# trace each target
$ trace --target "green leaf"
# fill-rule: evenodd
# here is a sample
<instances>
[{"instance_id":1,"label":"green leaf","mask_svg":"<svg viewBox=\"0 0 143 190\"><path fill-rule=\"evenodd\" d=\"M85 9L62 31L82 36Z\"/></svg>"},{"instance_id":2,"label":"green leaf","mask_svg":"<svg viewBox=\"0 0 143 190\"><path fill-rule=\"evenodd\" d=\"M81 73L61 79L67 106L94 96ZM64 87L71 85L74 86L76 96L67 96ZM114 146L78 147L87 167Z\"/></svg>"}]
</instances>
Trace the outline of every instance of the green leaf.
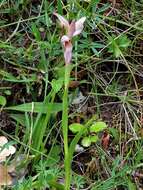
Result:
<instances>
[{"instance_id":1,"label":"green leaf","mask_svg":"<svg viewBox=\"0 0 143 190\"><path fill-rule=\"evenodd\" d=\"M86 130L87 125L86 123L84 129L77 133L70 144L69 149L69 161L71 164L73 157L73 153L74 155L75 148L78 142L82 136L86 131L87 129ZM89 122L92 120L88 121Z\"/></svg>"},{"instance_id":2,"label":"green leaf","mask_svg":"<svg viewBox=\"0 0 143 190\"><path fill-rule=\"evenodd\" d=\"M47 113L48 109L49 111L49 108L52 113L56 113L62 110L62 103L49 103L45 105L43 102L31 102L33 103L29 103L21 104L16 106L12 106L4 108L4 109L9 110L19 111L24 112L42 113Z\"/></svg>"},{"instance_id":3,"label":"green leaf","mask_svg":"<svg viewBox=\"0 0 143 190\"><path fill-rule=\"evenodd\" d=\"M91 140L90 136L88 137L84 137L81 142L81 144L85 147L89 147L91 144Z\"/></svg>"},{"instance_id":4,"label":"green leaf","mask_svg":"<svg viewBox=\"0 0 143 190\"><path fill-rule=\"evenodd\" d=\"M48 153L47 166L50 167L54 165L59 162L60 158L60 156L59 156L61 151L60 146L56 145L55 146L51 148L49 155Z\"/></svg>"},{"instance_id":5,"label":"green leaf","mask_svg":"<svg viewBox=\"0 0 143 190\"><path fill-rule=\"evenodd\" d=\"M11 95L11 91L10 90L6 90L4 91L5 95Z\"/></svg>"},{"instance_id":6,"label":"green leaf","mask_svg":"<svg viewBox=\"0 0 143 190\"><path fill-rule=\"evenodd\" d=\"M118 142L120 137L120 133L118 129L114 128L109 128L109 130L111 134L115 140L117 142Z\"/></svg>"},{"instance_id":7,"label":"green leaf","mask_svg":"<svg viewBox=\"0 0 143 190\"><path fill-rule=\"evenodd\" d=\"M0 105L5 106L6 104L6 98L4 96L0 96Z\"/></svg>"},{"instance_id":8,"label":"green leaf","mask_svg":"<svg viewBox=\"0 0 143 190\"><path fill-rule=\"evenodd\" d=\"M90 140L92 143L96 143L99 139L97 135L93 135L95 136L90 136Z\"/></svg>"},{"instance_id":9,"label":"green leaf","mask_svg":"<svg viewBox=\"0 0 143 190\"><path fill-rule=\"evenodd\" d=\"M94 132L96 133L102 131L107 128L107 126L105 122L100 121L98 122L97 122L90 127L90 131L91 133Z\"/></svg>"},{"instance_id":10,"label":"green leaf","mask_svg":"<svg viewBox=\"0 0 143 190\"><path fill-rule=\"evenodd\" d=\"M63 9L62 0L57 0L57 5L58 13L61 15L63 15Z\"/></svg>"},{"instance_id":11,"label":"green leaf","mask_svg":"<svg viewBox=\"0 0 143 190\"><path fill-rule=\"evenodd\" d=\"M127 48L130 44L130 40L126 37L128 36L123 35L125 36L121 36L118 40L119 40L119 47L122 48Z\"/></svg>"},{"instance_id":12,"label":"green leaf","mask_svg":"<svg viewBox=\"0 0 143 190\"><path fill-rule=\"evenodd\" d=\"M32 23L32 31L37 41L40 41L41 39L40 33L35 23Z\"/></svg>"},{"instance_id":13,"label":"green leaf","mask_svg":"<svg viewBox=\"0 0 143 190\"><path fill-rule=\"evenodd\" d=\"M105 4L100 8L99 9L97 12L98 13L104 12L110 8L111 6L111 4L107 3Z\"/></svg>"},{"instance_id":14,"label":"green leaf","mask_svg":"<svg viewBox=\"0 0 143 190\"><path fill-rule=\"evenodd\" d=\"M137 188L135 184L130 180L128 178L128 189L131 190L137 190Z\"/></svg>"},{"instance_id":15,"label":"green leaf","mask_svg":"<svg viewBox=\"0 0 143 190\"><path fill-rule=\"evenodd\" d=\"M51 83L52 87L52 88L56 94L59 90L60 92L61 87L62 89L63 83L63 79L61 78L57 80L55 79L53 79Z\"/></svg>"},{"instance_id":16,"label":"green leaf","mask_svg":"<svg viewBox=\"0 0 143 190\"><path fill-rule=\"evenodd\" d=\"M114 35L113 35L109 37L108 42L109 43L108 50L109 52L113 53L113 54L116 58L122 55L122 51L123 52L127 49L130 44L130 41L126 35L122 35L118 37L117 37Z\"/></svg>"},{"instance_id":17,"label":"green leaf","mask_svg":"<svg viewBox=\"0 0 143 190\"><path fill-rule=\"evenodd\" d=\"M82 124L78 123L74 123L70 125L69 124L69 129L74 133L80 132L80 131L84 129L84 126Z\"/></svg>"},{"instance_id":18,"label":"green leaf","mask_svg":"<svg viewBox=\"0 0 143 190\"><path fill-rule=\"evenodd\" d=\"M25 115L23 114L10 114L10 117L15 120L15 121L19 123L23 126L27 126L26 125Z\"/></svg>"}]
</instances>

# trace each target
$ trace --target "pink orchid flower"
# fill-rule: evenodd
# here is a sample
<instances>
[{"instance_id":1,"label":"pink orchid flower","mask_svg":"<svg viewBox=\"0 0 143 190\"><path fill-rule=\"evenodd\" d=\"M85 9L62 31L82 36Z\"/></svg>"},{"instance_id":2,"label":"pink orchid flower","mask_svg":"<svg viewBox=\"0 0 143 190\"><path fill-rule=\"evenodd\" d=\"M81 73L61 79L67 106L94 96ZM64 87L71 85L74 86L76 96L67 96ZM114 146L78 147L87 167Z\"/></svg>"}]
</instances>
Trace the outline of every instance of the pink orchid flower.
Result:
<instances>
[{"instance_id":1,"label":"pink orchid flower","mask_svg":"<svg viewBox=\"0 0 143 190\"><path fill-rule=\"evenodd\" d=\"M83 17L76 21L73 21L70 23L62 16L56 13L53 14L59 19L61 27L65 28L66 32L66 35L62 36L61 41L62 44L64 49L64 57L66 65L71 63L72 55L72 41L71 43L72 37L79 35L82 31L84 27L84 25L83 25L86 19L86 17Z\"/></svg>"}]
</instances>

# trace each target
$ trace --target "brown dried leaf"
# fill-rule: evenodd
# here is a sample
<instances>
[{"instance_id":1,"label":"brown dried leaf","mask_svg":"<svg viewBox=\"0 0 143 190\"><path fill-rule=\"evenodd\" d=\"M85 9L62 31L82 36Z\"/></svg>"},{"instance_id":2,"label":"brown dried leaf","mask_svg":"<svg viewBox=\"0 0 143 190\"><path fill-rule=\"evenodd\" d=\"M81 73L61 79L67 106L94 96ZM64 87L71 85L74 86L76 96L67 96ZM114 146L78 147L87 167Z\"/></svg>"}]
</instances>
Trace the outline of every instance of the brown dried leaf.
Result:
<instances>
[{"instance_id":1,"label":"brown dried leaf","mask_svg":"<svg viewBox=\"0 0 143 190\"><path fill-rule=\"evenodd\" d=\"M102 137L102 145L105 150L107 150L109 145L110 135L108 133L104 133Z\"/></svg>"},{"instance_id":2,"label":"brown dried leaf","mask_svg":"<svg viewBox=\"0 0 143 190\"><path fill-rule=\"evenodd\" d=\"M12 185L13 181L12 177L10 176L8 167L6 166L0 165L0 186L11 185Z\"/></svg>"},{"instance_id":3,"label":"brown dried leaf","mask_svg":"<svg viewBox=\"0 0 143 190\"><path fill-rule=\"evenodd\" d=\"M69 86L71 88L77 88L79 86L80 82L78 81L70 81Z\"/></svg>"}]
</instances>

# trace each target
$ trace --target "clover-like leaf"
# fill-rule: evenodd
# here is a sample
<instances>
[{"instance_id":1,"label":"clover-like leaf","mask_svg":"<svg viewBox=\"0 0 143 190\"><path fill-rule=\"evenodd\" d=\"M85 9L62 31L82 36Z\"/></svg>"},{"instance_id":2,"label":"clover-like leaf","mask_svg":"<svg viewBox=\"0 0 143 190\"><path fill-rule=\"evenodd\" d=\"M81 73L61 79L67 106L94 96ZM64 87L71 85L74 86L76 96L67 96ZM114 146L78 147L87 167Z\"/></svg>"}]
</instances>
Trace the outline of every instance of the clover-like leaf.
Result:
<instances>
[{"instance_id":1,"label":"clover-like leaf","mask_svg":"<svg viewBox=\"0 0 143 190\"><path fill-rule=\"evenodd\" d=\"M89 147L91 144L91 140L90 136L88 137L84 137L81 142L81 144L85 147Z\"/></svg>"},{"instance_id":2,"label":"clover-like leaf","mask_svg":"<svg viewBox=\"0 0 143 190\"><path fill-rule=\"evenodd\" d=\"M77 133L84 129L84 126L82 124L78 123L74 123L70 125L69 126L70 131L74 132L72 133Z\"/></svg>"},{"instance_id":3,"label":"clover-like leaf","mask_svg":"<svg viewBox=\"0 0 143 190\"><path fill-rule=\"evenodd\" d=\"M95 136L90 136L90 140L92 143L96 143L99 139L97 135L93 135Z\"/></svg>"},{"instance_id":4,"label":"clover-like leaf","mask_svg":"<svg viewBox=\"0 0 143 190\"><path fill-rule=\"evenodd\" d=\"M63 85L63 79L61 78L57 79L59 80L53 79L51 83L52 89L53 89L55 93L59 92Z\"/></svg>"},{"instance_id":5,"label":"clover-like leaf","mask_svg":"<svg viewBox=\"0 0 143 190\"><path fill-rule=\"evenodd\" d=\"M96 133L102 131L107 128L107 126L105 122L100 121L98 122L97 122L90 126L90 130L91 134L92 132Z\"/></svg>"}]
</instances>

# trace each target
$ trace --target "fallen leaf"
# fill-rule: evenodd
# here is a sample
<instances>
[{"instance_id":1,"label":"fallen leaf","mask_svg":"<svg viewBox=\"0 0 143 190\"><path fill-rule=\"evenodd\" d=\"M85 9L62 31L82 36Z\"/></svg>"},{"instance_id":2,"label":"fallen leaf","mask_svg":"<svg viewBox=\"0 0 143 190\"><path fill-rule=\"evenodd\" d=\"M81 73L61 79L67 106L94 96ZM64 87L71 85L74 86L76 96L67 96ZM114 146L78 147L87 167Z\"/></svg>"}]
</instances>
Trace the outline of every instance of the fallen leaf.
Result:
<instances>
[{"instance_id":1,"label":"fallen leaf","mask_svg":"<svg viewBox=\"0 0 143 190\"><path fill-rule=\"evenodd\" d=\"M105 150L107 150L109 145L110 135L108 133L104 133L102 137L102 145Z\"/></svg>"},{"instance_id":2,"label":"fallen leaf","mask_svg":"<svg viewBox=\"0 0 143 190\"><path fill-rule=\"evenodd\" d=\"M80 82L78 81L70 81L69 86L71 88L77 88L80 84Z\"/></svg>"},{"instance_id":3,"label":"fallen leaf","mask_svg":"<svg viewBox=\"0 0 143 190\"><path fill-rule=\"evenodd\" d=\"M11 185L12 185L13 181L12 177L10 176L9 171L7 166L4 166L0 164L0 186Z\"/></svg>"}]
</instances>

